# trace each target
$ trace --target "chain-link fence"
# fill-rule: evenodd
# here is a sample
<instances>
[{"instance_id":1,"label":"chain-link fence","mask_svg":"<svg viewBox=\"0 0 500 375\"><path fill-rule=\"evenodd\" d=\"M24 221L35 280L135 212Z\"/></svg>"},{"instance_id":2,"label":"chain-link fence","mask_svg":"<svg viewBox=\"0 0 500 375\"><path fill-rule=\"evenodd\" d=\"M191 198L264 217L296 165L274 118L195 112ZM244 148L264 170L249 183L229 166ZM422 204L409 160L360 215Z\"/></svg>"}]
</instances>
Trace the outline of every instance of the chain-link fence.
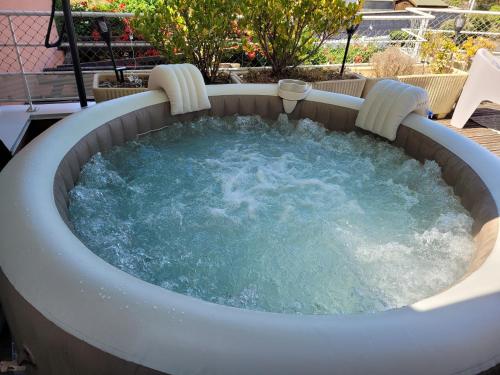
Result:
<instances>
[{"instance_id":1,"label":"chain-link fence","mask_svg":"<svg viewBox=\"0 0 500 375\"><path fill-rule=\"evenodd\" d=\"M59 47L47 49L44 44L50 17L50 12L37 12L0 11L0 34L1 38L0 59L0 85L1 89L0 102L56 101L77 99L78 96L74 79L69 45L64 36ZM96 28L96 18L104 17L112 30L112 48L117 64L133 69L150 69L155 65L164 61L148 42L135 40L128 23L133 14L124 13L73 12L79 54L83 72L87 95L91 100L93 77L96 71L111 69L111 61L107 46L101 39ZM51 31L50 41L54 42L62 32L63 16L62 12L56 12Z\"/></svg>"},{"instance_id":2,"label":"chain-link fence","mask_svg":"<svg viewBox=\"0 0 500 375\"><path fill-rule=\"evenodd\" d=\"M456 9L444 9L420 8L420 10L434 17L428 21L427 29L432 32L441 32L451 34L455 34L455 20L459 17L463 17L465 22L460 32L463 37L472 36L481 36L490 38L493 40L500 40L500 12L486 11L479 11Z\"/></svg>"},{"instance_id":3,"label":"chain-link fence","mask_svg":"<svg viewBox=\"0 0 500 375\"><path fill-rule=\"evenodd\" d=\"M416 56L420 43L424 41L423 35L425 30L425 26L432 17L426 13L415 10L407 11L388 11L370 12L363 15L362 21L353 37L347 58L347 63L352 64L368 63L374 54L383 50L390 46L398 46L409 55ZM328 59L328 63L336 64L341 63L347 39L347 33L341 33L334 39L329 41L327 45L327 54L332 57ZM415 34L407 32L414 29L418 30Z\"/></svg>"},{"instance_id":4,"label":"chain-link fence","mask_svg":"<svg viewBox=\"0 0 500 375\"><path fill-rule=\"evenodd\" d=\"M44 41L49 23L50 12L38 12L0 11L0 103L74 100L78 98L67 40L63 38L58 48L45 48ZM456 9L423 9L409 8L403 11L386 11L366 13L351 43L347 63L368 63L373 54L392 45L397 45L409 55L417 57L421 43L425 41L428 32L455 33L455 19L461 15L465 18L465 25L460 34L462 38L480 35L498 44L500 40L500 12L469 11ZM112 69L108 47L99 35L96 20L101 17L105 19L112 32L112 48L117 64L133 70L150 69L157 64L166 62L152 46L134 33L130 23L133 13L78 12L74 11L73 15L78 47L88 99L92 99L92 84L94 73ZM313 64L336 64L342 61L347 38L345 33L341 33L325 45L326 53L309 62ZM228 51L224 62L246 66L259 66L267 64L265 59L239 48ZM62 32L62 12L56 12L50 40L54 42Z\"/></svg>"}]
</instances>

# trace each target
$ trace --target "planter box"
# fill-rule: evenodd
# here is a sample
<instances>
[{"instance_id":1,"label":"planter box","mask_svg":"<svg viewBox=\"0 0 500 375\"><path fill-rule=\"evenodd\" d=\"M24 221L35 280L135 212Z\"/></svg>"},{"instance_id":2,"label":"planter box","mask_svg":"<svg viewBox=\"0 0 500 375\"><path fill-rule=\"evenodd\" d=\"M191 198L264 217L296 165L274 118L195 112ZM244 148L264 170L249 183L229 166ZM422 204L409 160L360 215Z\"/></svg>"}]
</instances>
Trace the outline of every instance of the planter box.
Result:
<instances>
[{"instance_id":1,"label":"planter box","mask_svg":"<svg viewBox=\"0 0 500 375\"><path fill-rule=\"evenodd\" d=\"M359 78L353 79L337 80L323 81L313 82L311 86L315 89L332 92L348 95L356 97L361 97L366 82L366 78L356 73L350 72Z\"/></svg>"},{"instance_id":2,"label":"planter box","mask_svg":"<svg viewBox=\"0 0 500 375\"><path fill-rule=\"evenodd\" d=\"M420 75L398 76L398 80L405 83L424 88L428 93L431 110L438 119L443 118L451 112L457 102L468 76L466 72L455 70L455 72L450 74L426 74Z\"/></svg>"},{"instance_id":3,"label":"planter box","mask_svg":"<svg viewBox=\"0 0 500 375\"><path fill-rule=\"evenodd\" d=\"M333 92L357 97L361 97L366 80L365 77L357 73L349 72L354 75L358 78L353 79L337 80L333 80L312 82L312 88L319 90ZM247 69L234 72L230 75L232 82L239 84L244 83L239 75L244 75L251 69L259 70L270 69L268 68L247 68Z\"/></svg>"},{"instance_id":4,"label":"planter box","mask_svg":"<svg viewBox=\"0 0 500 375\"><path fill-rule=\"evenodd\" d=\"M387 78L393 79L425 89L428 92L430 109L437 118L443 118L451 112L459 97L469 73L454 68L454 72L449 74L431 74L431 73L407 75ZM384 78L368 78L361 97L366 97L366 96L376 82ZM373 71L370 67L356 69L357 72L369 76L373 76Z\"/></svg>"},{"instance_id":5,"label":"planter box","mask_svg":"<svg viewBox=\"0 0 500 375\"><path fill-rule=\"evenodd\" d=\"M99 87L99 82L104 79L109 81L116 82L116 77L114 72L108 72L104 73L97 73L94 75L93 86L93 95L96 102L100 102L134 94L142 92L147 91L147 87L135 88L117 88ZM147 78L150 72L146 73L143 72L139 73L128 72L130 73L124 73L125 78L132 74L141 78Z\"/></svg>"}]
</instances>

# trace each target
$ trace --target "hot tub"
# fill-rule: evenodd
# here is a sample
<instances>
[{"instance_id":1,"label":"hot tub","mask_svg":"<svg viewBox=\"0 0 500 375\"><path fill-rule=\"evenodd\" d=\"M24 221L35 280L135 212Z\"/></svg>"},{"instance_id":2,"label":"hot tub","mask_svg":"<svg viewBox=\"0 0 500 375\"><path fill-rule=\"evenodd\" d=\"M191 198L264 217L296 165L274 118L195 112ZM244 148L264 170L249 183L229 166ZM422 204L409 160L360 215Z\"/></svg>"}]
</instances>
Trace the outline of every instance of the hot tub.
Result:
<instances>
[{"instance_id":1,"label":"hot tub","mask_svg":"<svg viewBox=\"0 0 500 375\"><path fill-rule=\"evenodd\" d=\"M295 315L252 311L214 304L172 292L140 280L113 267L90 251L72 232L67 210L68 192L75 184L82 166L94 154L176 121L187 121L203 115L257 114L265 118L275 118L284 110L275 85L219 85L206 87L213 109L172 117L166 96L160 91L151 91L106 102L68 117L29 145L13 159L0 175L0 200L1 214L0 291L3 307L22 359L29 356L28 371L42 374L139 374L152 373L191 374L195 373L240 374L271 373L275 374L336 373L388 374L477 373L500 363L500 280L498 273L500 254L498 207L500 202L500 160L477 144L440 125L417 115L409 115L400 127L394 143L418 160L434 159L442 168L443 175L475 219L473 231L477 247L473 262L462 280L444 292L403 308L372 314L340 315ZM313 90L307 99L299 103L290 116L296 119L308 117L335 131L354 131L354 122L363 99Z\"/></svg>"}]
</instances>

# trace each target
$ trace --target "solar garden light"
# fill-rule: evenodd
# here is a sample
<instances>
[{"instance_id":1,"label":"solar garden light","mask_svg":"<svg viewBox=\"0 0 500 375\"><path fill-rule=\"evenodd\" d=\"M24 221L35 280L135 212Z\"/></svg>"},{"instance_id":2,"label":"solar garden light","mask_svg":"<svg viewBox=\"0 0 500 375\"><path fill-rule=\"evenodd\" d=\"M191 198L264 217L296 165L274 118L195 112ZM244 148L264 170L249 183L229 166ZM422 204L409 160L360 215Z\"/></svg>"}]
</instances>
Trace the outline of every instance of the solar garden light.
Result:
<instances>
[{"instance_id":1,"label":"solar garden light","mask_svg":"<svg viewBox=\"0 0 500 375\"><path fill-rule=\"evenodd\" d=\"M455 39L455 44L457 44L458 46L460 33L461 32L465 25L466 19L464 15L462 14L461 14L457 16L454 21Z\"/></svg>"},{"instance_id":2,"label":"solar garden light","mask_svg":"<svg viewBox=\"0 0 500 375\"><path fill-rule=\"evenodd\" d=\"M347 58L349 48L352 37L357 30L359 26L359 23L354 23L352 19L349 25L346 29L347 35L347 41L346 45L342 64L340 72L341 79L342 78L344 73L346 60ZM353 3L358 3L358 0L345 0L346 4Z\"/></svg>"},{"instance_id":3,"label":"solar garden light","mask_svg":"<svg viewBox=\"0 0 500 375\"><path fill-rule=\"evenodd\" d=\"M103 17L99 17L97 21L98 30L101 37L105 42L108 48L109 54L111 58L117 82L123 83L124 77L123 71L126 70L126 67L117 67L116 64L111 46L111 31L108 26L108 25Z\"/></svg>"}]
</instances>

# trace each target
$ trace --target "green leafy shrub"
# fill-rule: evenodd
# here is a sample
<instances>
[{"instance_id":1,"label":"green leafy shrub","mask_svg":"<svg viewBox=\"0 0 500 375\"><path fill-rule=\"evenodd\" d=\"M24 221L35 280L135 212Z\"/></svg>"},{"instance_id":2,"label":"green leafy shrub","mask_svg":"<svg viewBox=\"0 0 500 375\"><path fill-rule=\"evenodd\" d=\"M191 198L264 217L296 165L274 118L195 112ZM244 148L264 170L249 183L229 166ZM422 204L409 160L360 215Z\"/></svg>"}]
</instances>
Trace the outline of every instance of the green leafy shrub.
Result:
<instances>
[{"instance_id":1,"label":"green leafy shrub","mask_svg":"<svg viewBox=\"0 0 500 375\"><path fill-rule=\"evenodd\" d=\"M330 59L330 54L332 50L338 50L338 48L324 47L318 51L318 53L313 56L305 61L304 60L304 64L311 65L318 65L333 64L331 57Z\"/></svg>"},{"instance_id":2,"label":"green leafy shrub","mask_svg":"<svg viewBox=\"0 0 500 375\"><path fill-rule=\"evenodd\" d=\"M346 61L348 63L367 63L374 54L382 50L382 48L373 43L369 43L364 45L352 44L349 49ZM307 63L318 65L319 64L341 64L344 57L345 47L334 47L324 46L315 56L306 62Z\"/></svg>"},{"instance_id":3,"label":"green leafy shrub","mask_svg":"<svg viewBox=\"0 0 500 375\"><path fill-rule=\"evenodd\" d=\"M227 51L223 61L234 63L235 62L240 63L241 66L248 67L259 67L267 65L267 59L262 52L259 45L254 40L247 30L236 27L235 32L236 39L234 41L234 46Z\"/></svg>"},{"instance_id":4,"label":"green leafy shrub","mask_svg":"<svg viewBox=\"0 0 500 375\"><path fill-rule=\"evenodd\" d=\"M391 41L399 43L400 46L404 46L405 42L404 41L413 39L410 34L409 35L406 31L400 30L394 30L390 32L389 36Z\"/></svg>"},{"instance_id":5,"label":"green leafy shrub","mask_svg":"<svg viewBox=\"0 0 500 375\"><path fill-rule=\"evenodd\" d=\"M463 8L467 3L467 1L459 0L446 0L446 3L450 6L459 8Z\"/></svg>"},{"instance_id":6,"label":"green leafy shrub","mask_svg":"<svg viewBox=\"0 0 500 375\"><path fill-rule=\"evenodd\" d=\"M421 55L422 59L429 63L429 67L432 73L439 73L437 74L450 73L453 71L453 66L458 48L455 44L452 38L442 33L426 33L425 36L426 41L421 44Z\"/></svg>"},{"instance_id":7,"label":"green leafy shrub","mask_svg":"<svg viewBox=\"0 0 500 375\"><path fill-rule=\"evenodd\" d=\"M424 36L428 40L421 45L421 58L430 64L430 68L433 73L452 73L455 63L466 69L471 65L472 58L480 48L485 48L491 51L495 50L496 46L494 41L485 37L479 36L472 36L460 35L463 37L458 40L458 47L452 38L444 34L433 34L429 33Z\"/></svg>"},{"instance_id":8,"label":"green leafy shrub","mask_svg":"<svg viewBox=\"0 0 500 375\"><path fill-rule=\"evenodd\" d=\"M448 30L453 31L454 29L454 19L450 19L443 21L438 28L442 30Z\"/></svg>"},{"instance_id":9,"label":"green leafy shrub","mask_svg":"<svg viewBox=\"0 0 500 375\"><path fill-rule=\"evenodd\" d=\"M141 8L136 11L137 16L132 25L158 50L171 61L178 62L189 62L198 67L207 83L214 82L217 76L220 63L226 51L231 45L230 39L235 36L236 21L241 9L241 1L235 0L159 0L155 3Z\"/></svg>"},{"instance_id":10,"label":"green leafy shrub","mask_svg":"<svg viewBox=\"0 0 500 375\"><path fill-rule=\"evenodd\" d=\"M498 5L498 0L477 0L476 3L475 9L484 10L488 10L492 7L490 6Z\"/></svg>"},{"instance_id":11,"label":"green leafy shrub","mask_svg":"<svg viewBox=\"0 0 500 375\"><path fill-rule=\"evenodd\" d=\"M464 63L468 69L470 66L473 58L479 49L484 48L494 52L496 46L494 41L484 37L470 37L460 46L463 50L463 57Z\"/></svg>"},{"instance_id":12,"label":"green leafy shrub","mask_svg":"<svg viewBox=\"0 0 500 375\"><path fill-rule=\"evenodd\" d=\"M294 68L303 63L314 58L321 49L326 40L330 39L341 30L346 28L352 22L360 22L361 17L355 14L362 8L362 3L347 3L342 0L248 0L248 5L245 17L251 35L259 45L262 52L271 66L273 75L282 76L288 68Z\"/></svg>"}]
</instances>

